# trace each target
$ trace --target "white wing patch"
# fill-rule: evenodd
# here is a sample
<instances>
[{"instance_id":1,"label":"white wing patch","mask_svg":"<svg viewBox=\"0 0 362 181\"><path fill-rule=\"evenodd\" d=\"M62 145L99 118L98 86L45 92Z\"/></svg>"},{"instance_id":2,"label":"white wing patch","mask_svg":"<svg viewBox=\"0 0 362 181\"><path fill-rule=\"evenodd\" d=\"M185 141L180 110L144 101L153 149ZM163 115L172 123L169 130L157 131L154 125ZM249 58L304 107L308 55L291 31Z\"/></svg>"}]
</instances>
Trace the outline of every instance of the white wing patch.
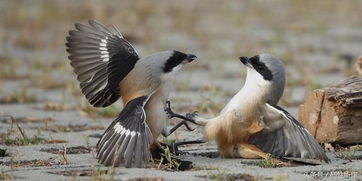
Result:
<instances>
[{"instance_id":1,"label":"white wing patch","mask_svg":"<svg viewBox=\"0 0 362 181\"><path fill-rule=\"evenodd\" d=\"M109 53L107 47L107 41L108 37L105 37L107 38L101 40L101 43L99 43L99 50L101 50L100 53L101 53L101 57L99 58L101 58L103 62L108 62L109 60Z\"/></svg>"},{"instance_id":2,"label":"white wing patch","mask_svg":"<svg viewBox=\"0 0 362 181\"><path fill-rule=\"evenodd\" d=\"M114 127L116 133L119 133L124 129L123 126L118 123L116 123L116 125Z\"/></svg>"}]
</instances>

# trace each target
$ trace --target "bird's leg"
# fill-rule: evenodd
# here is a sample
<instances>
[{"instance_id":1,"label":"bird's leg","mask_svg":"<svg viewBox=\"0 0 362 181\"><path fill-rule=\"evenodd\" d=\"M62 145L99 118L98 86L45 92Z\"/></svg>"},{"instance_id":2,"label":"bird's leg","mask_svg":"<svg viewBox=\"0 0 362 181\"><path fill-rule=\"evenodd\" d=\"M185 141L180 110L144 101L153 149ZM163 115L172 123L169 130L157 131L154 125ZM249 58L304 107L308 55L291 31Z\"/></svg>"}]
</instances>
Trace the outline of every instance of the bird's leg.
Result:
<instances>
[{"instance_id":1,"label":"bird's leg","mask_svg":"<svg viewBox=\"0 0 362 181\"><path fill-rule=\"evenodd\" d=\"M184 153L180 151L179 151L178 147L182 145L191 144L199 144L207 142L203 139L196 139L198 140L184 141L173 143L169 144L171 145L166 145L171 149L169 150L173 150L173 153L177 155Z\"/></svg>"},{"instance_id":2,"label":"bird's leg","mask_svg":"<svg viewBox=\"0 0 362 181\"><path fill-rule=\"evenodd\" d=\"M190 113L188 113L184 116L176 113L172 111L170 104L170 101L166 101L166 106L165 111L168 116L170 119L175 117L178 118L191 122L195 124L198 124L193 118L197 116L197 111Z\"/></svg>"},{"instance_id":3,"label":"bird's leg","mask_svg":"<svg viewBox=\"0 0 362 181\"><path fill-rule=\"evenodd\" d=\"M243 158L262 158L267 160L271 160L272 163L277 165L284 166L290 166L290 163L288 162L284 162L277 159L269 154L262 151L257 147L253 145L246 143L241 143L237 145L238 149L238 156L239 156Z\"/></svg>"},{"instance_id":4,"label":"bird's leg","mask_svg":"<svg viewBox=\"0 0 362 181\"><path fill-rule=\"evenodd\" d=\"M241 143L237 145L238 149L238 153L240 157L245 158L262 158L266 159L267 157L267 153L264 152L260 150L260 149L253 145L245 143Z\"/></svg>"},{"instance_id":5,"label":"bird's leg","mask_svg":"<svg viewBox=\"0 0 362 181\"><path fill-rule=\"evenodd\" d=\"M185 126L188 131L194 131L195 129L194 127L193 129L187 124L186 120L182 120L173 127L168 130L166 131L168 132L163 132L162 135L166 137L168 137L170 135L180 127L183 125Z\"/></svg>"},{"instance_id":6,"label":"bird's leg","mask_svg":"<svg viewBox=\"0 0 362 181\"><path fill-rule=\"evenodd\" d=\"M207 142L203 139L196 139L198 140L184 141L174 143L172 144L176 147L183 145L190 144L199 144Z\"/></svg>"},{"instance_id":7,"label":"bird's leg","mask_svg":"<svg viewBox=\"0 0 362 181\"><path fill-rule=\"evenodd\" d=\"M188 131L193 131L196 129L194 128L192 129L187 123L188 120L184 120L186 119L183 120L175 125L175 126L167 130L167 132L162 132L163 136L168 137L170 135L180 127L183 125L185 126ZM178 115L174 113L173 112L170 108L170 103L171 102L167 101L168 106L165 110L169 117L169 118L173 118L171 117L171 113L173 115Z\"/></svg>"},{"instance_id":8,"label":"bird's leg","mask_svg":"<svg viewBox=\"0 0 362 181\"><path fill-rule=\"evenodd\" d=\"M206 141L202 140L194 140L192 141L186 141L174 143L169 144L161 143L160 143L161 145L169 148L172 153L176 154L180 154L180 151L178 150L178 146L188 144L194 144L203 143ZM195 129L192 129L187 125L185 120L183 120L173 127L166 132L162 133L163 136L168 137L170 135L180 127L183 125L187 126L186 127L189 131L193 131Z\"/></svg>"}]
</instances>

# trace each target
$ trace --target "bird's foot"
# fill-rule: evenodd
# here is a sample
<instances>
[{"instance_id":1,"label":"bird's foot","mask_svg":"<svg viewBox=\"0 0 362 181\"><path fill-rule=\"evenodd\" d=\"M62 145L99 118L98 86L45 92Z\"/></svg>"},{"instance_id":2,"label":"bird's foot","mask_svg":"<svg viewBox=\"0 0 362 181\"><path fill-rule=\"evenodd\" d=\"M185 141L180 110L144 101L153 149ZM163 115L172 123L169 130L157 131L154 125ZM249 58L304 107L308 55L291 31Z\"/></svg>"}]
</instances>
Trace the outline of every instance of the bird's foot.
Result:
<instances>
[{"instance_id":1,"label":"bird's foot","mask_svg":"<svg viewBox=\"0 0 362 181\"><path fill-rule=\"evenodd\" d=\"M195 119L198 115L198 111L193 111L195 112L187 113L186 113L185 117L189 119L194 120L194 117Z\"/></svg>"},{"instance_id":2,"label":"bird's foot","mask_svg":"<svg viewBox=\"0 0 362 181\"><path fill-rule=\"evenodd\" d=\"M171 104L170 101L166 101L166 108L164 110L166 113L169 119L176 117L177 117L177 114L173 112L171 108Z\"/></svg>"},{"instance_id":3,"label":"bird's foot","mask_svg":"<svg viewBox=\"0 0 362 181\"><path fill-rule=\"evenodd\" d=\"M206 142L205 139L201 138L202 139L191 140L187 141L173 142L170 144L161 143L160 141L160 144L164 147L165 147L172 153L176 155L184 154L188 152L180 151L178 148L179 146L189 144L201 144Z\"/></svg>"},{"instance_id":4,"label":"bird's foot","mask_svg":"<svg viewBox=\"0 0 362 181\"><path fill-rule=\"evenodd\" d=\"M156 162L158 164L158 168L169 170L179 170L183 171L184 170L190 170L188 169L192 168L192 162L190 161L184 161L180 159L175 157L177 155L182 153L172 144L159 143L162 145L162 149L161 147L156 151L158 151L157 154L153 154L153 158Z\"/></svg>"},{"instance_id":5,"label":"bird's foot","mask_svg":"<svg viewBox=\"0 0 362 181\"><path fill-rule=\"evenodd\" d=\"M170 103L171 105L170 101L166 101L166 108L164 110L166 113L169 119L174 118L174 117L178 118L191 122L195 124L197 124L195 120L193 119L198 116L198 112L197 111L191 112L193 113L188 113L184 116L176 113L172 111L171 107Z\"/></svg>"}]
</instances>

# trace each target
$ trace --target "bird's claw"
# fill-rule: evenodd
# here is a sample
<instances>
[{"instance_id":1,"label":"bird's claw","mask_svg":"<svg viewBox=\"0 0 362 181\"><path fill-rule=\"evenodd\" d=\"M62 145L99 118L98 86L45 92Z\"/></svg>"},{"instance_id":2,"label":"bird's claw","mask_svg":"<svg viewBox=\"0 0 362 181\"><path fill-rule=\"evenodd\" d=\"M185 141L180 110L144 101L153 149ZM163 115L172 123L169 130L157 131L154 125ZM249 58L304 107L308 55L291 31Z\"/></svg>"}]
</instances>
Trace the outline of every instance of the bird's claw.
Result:
<instances>
[{"instance_id":1,"label":"bird's claw","mask_svg":"<svg viewBox=\"0 0 362 181\"><path fill-rule=\"evenodd\" d=\"M170 108L170 104L171 104L169 100L166 101L167 108Z\"/></svg>"},{"instance_id":2,"label":"bird's claw","mask_svg":"<svg viewBox=\"0 0 362 181\"><path fill-rule=\"evenodd\" d=\"M166 105L164 110L166 113L168 118L170 119L176 117L184 120L185 125L187 125L188 129L188 130L192 130L191 127L190 129L186 123L186 121L189 121L193 123L196 124L198 123L195 123L194 118L198 116L198 112L196 111L195 111L191 113L187 113L185 116L181 115L178 114L173 112L171 108L171 104L170 101L165 101Z\"/></svg>"},{"instance_id":3,"label":"bird's claw","mask_svg":"<svg viewBox=\"0 0 362 181\"><path fill-rule=\"evenodd\" d=\"M184 116L189 119L193 119L198 116L198 111L195 111L191 113L188 113Z\"/></svg>"},{"instance_id":4,"label":"bird's claw","mask_svg":"<svg viewBox=\"0 0 362 181\"><path fill-rule=\"evenodd\" d=\"M167 115L168 119L169 119L173 118L171 114L165 109L165 111Z\"/></svg>"},{"instance_id":5,"label":"bird's claw","mask_svg":"<svg viewBox=\"0 0 362 181\"><path fill-rule=\"evenodd\" d=\"M170 101L166 101L166 108L164 110L166 113L169 119L173 118L175 114L171 109L171 107L170 103L171 105Z\"/></svg>"}]
</instances>

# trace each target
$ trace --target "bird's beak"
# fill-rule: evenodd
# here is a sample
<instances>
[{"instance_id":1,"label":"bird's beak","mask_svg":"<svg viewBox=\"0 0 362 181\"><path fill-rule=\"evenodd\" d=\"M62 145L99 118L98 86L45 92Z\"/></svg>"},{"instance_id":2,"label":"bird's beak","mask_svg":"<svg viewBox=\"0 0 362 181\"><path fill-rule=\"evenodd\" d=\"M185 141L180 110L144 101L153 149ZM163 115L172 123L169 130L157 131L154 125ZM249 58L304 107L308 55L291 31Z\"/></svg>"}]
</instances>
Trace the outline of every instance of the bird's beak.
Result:
<instances>
[{"instance_id":1,"label":"bird's beak","mask_svg":"<svg viewBox=\"0 0 362 181\"><path fill-rule=\"evenodd\" d=\"M189 61L187 62L191 62L197 58L195 55L191 54L187 54L187 58L185 58Z\"/></svg>"},{"instance_id":2,"label":"bird's beak","mask_svg":"<svg viewBox=\"0 0 362 181\"><path fill-rule=\"evenodd\" d=\"M243 56L239 58L242 63L246 66L251 68L252 66L251 65L248 57Z\"/></svg>"}]
</instances>

